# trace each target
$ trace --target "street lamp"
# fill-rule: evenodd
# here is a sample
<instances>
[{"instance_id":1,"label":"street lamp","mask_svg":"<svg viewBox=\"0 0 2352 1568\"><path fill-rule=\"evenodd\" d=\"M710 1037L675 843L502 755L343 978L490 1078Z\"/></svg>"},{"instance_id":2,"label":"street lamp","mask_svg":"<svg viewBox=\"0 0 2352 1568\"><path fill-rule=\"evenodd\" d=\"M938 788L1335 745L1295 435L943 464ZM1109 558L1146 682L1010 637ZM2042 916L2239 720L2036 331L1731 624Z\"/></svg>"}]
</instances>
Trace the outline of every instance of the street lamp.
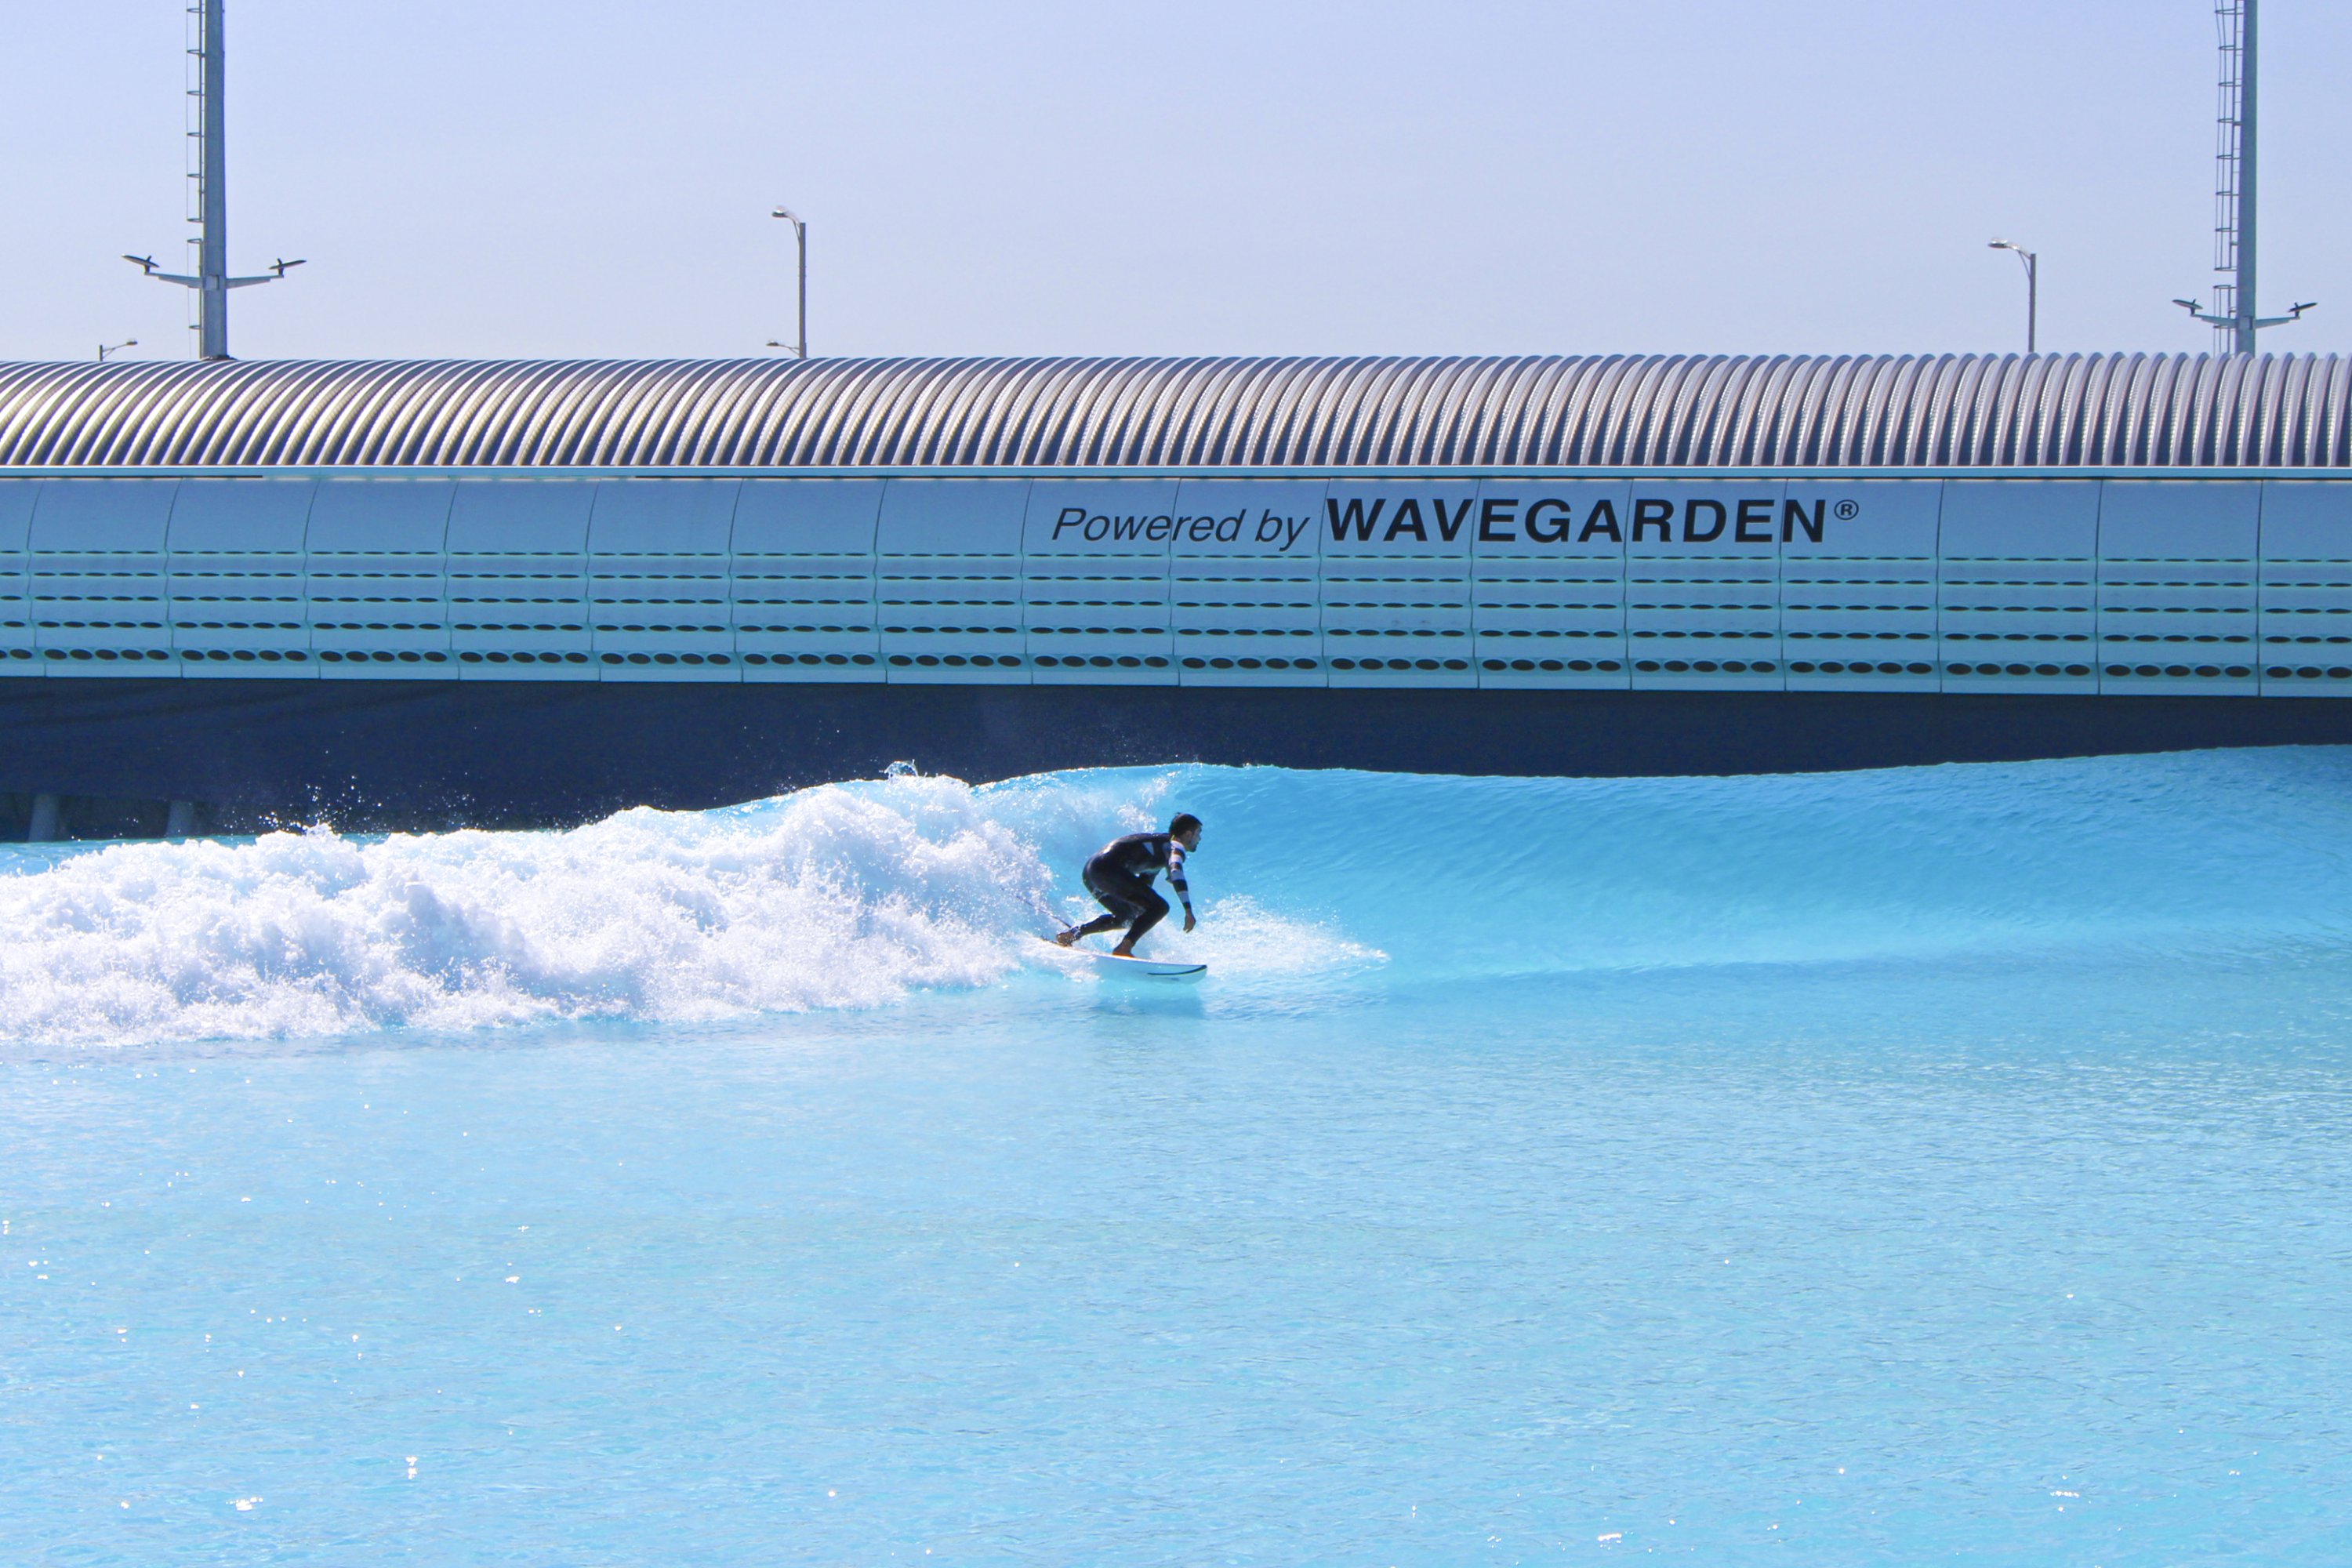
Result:
<instances>
[{"instance_id":1,"label":"street lamp","mask_svg":"<svg viewBox=\"0 0 2352 1568\"><path fill-rule=\"evenodd\" d=\"M2038 304L2038 254L2028 250L2017 244L2004 239L1996 239L1989 243L1989 248L2011 251L2019 257L2025 268L2029 284L2028 354L2032 356L2036 351Z\"/></svg>"},{"instance_id":2,"label":"street lamp","mask_svg":"<svg viewBox=\"0 0 2352 1568\"><path fill-rule=\"evenodd\" d=\"M806 223L788 209L779 206L771 215L793 224L796 235L798 290L797 342L790 346L772 340L766 346L781 348L792 346L797 359L805 360L808 356L806 324L807 248L806 240Z\"/></svg>"},{"instance_id":3,"label":"street lamp","mask_svg":"<svg viewBox=\"0 0 2352 1568\"><path fill-rule=\"evenodd\" d=\"M97 363L102 364L106 363L110 355L117 353L125 349L137 346L138 341L133 339L112 344L100 344L97 349Z\"/></svg>"}]
</instances>

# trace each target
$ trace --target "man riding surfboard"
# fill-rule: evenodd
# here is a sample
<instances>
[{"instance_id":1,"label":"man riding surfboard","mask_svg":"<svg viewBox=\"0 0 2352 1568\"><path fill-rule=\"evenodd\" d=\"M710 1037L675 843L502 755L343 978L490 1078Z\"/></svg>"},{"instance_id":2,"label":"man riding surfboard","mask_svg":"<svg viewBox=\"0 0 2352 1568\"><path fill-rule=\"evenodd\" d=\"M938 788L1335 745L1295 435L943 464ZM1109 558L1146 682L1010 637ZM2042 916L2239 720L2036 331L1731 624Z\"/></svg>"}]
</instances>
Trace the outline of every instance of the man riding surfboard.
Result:
<instances>
[{"instance_id":1,"label":"man riding surfboard","mask_svg":"<svg viewBox=\"0 0 2352 1568\"><path fill-rule=\"evenodd\" d=\"M1178 814L1165 832L1127 835L1111 842L1086 862L1083 883L1109 913L1061 932L1052 940L1066 948L1080 938L1125 925L1129 928L1113 950L1114 956L1132 958L1135 942L1168 914L1170 906L1151 884L1162 870L1184 907L1183 931L1193 931L1196 921L1184 873L1185 857L1199 847L1202 824L1191 814Z\"/></svg>"}]
</instances>

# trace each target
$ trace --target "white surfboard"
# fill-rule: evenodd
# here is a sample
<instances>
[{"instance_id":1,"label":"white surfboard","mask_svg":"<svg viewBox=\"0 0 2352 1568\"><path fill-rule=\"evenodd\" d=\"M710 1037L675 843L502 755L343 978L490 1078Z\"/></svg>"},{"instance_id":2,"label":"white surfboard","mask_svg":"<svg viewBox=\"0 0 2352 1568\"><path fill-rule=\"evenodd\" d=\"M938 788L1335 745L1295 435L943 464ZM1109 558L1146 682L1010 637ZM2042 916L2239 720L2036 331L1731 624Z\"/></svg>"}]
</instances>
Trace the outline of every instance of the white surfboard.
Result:
<instances>
[{"instance_id":1,"label":"white surfboard","mask_svg":"<svg viewBox=\"0 0 2352 1568\"><path fill-rule=\"evenodd\" d=\"M1127 957L1107 952L1087 952L1084 955L1092 962L1098 972L1109 978L1185 981L1202 979L1207 973L1206 963L1154 960L1139 957Z\"/></svg>"},{"instance_id":2,"label":"white surfboard","mask_svg":"<svg viewBox=\"0 0 2352 1568\"><path fill-rule=\"evenodd\" d=\"M1207 974L1207 963L1186 961L1166 961L1120 955L1077 947L1061 948L1056 949L1090 963L1097 972L1107 978L1136 980L1179 981L1197 980Z\"/></svg>"}]
</instances>

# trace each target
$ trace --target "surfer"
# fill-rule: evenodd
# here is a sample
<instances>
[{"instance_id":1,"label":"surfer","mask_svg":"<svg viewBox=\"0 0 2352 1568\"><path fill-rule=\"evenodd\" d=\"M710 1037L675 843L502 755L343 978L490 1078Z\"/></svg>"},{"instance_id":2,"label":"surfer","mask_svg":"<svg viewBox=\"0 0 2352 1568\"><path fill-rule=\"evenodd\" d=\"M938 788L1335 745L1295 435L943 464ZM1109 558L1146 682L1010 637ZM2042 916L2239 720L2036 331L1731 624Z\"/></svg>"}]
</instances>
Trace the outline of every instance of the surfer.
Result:
<instances>
[{"instance_id":1,"label":"surfer","mask_svg":"<svg viewBox=\"0 0 2352 1568\"><path fill-rule=\"evenodd\" d=\"M1108 845L1089 859L1083 869L1084 885L1109 912L1060 933L1052 940L1066 948L1080 938L1125 925L1129 927L1113 950L1115 956L1132 957L1135 942L1169 913L1169 903L1151 886L1160 870L1166 871L1170 885L1184 905L1183 931L1190 932L1197 925L1183 869L1186 856L1199 847L1202 824L1191 814L1178 814L1166 832L1127 835Z\"/></svg>"}]
</instances>

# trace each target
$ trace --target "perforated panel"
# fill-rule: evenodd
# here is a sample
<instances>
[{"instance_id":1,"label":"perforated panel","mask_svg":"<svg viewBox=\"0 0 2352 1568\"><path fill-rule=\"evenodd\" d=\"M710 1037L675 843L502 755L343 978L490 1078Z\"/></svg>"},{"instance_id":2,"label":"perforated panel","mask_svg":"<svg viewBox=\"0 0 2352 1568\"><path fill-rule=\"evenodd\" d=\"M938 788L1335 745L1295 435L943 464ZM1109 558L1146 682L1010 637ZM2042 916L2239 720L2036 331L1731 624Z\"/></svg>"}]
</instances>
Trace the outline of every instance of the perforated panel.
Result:
<instances>
[{"instance_id":1,"label":"perforated panel","mask_svg":"<svg viewBox=\"0 0 2352 1568\"><path fill-rule=\"evenodd\" d=\"M446 607L444 552L455 484L446 479L331 479L320 481L312 500L307 535L306 579L310 647L323 679L447 679L457 673Z\"/></svg>"},{"instance_id":2,"label":"perforated panel","mask_svg":"<svg viewBox=\"0 0 2352 1568\"><path fill-rule=\"evenodd\" d=\"M1175 480L1034 481L1027 499L1023 550L1023 613L1032 679L1040 684L1174 685L1178 679L1171 629L1170 564L1177 528Z\"/></svg>"},{"instance_id":3,"label":"perforated panel","mask_svg":"<svg viewBox=\"0 0 2352 1568\"><path fill-rule=\"evenodd\" d=\"M737 644L746 680L878 682L885 678L876 601L876 534L886 484L866 479L747 480L737 508L732 546L733 609Z\"/></svg>"},{"instance_id":4,"label":"perforated panel","mask_svg":"<svg viewBox=\"0 0 2352 1568\"><path fill-rule=\"evenodd\" d=\"M168 530L168 598L173 646L183 674L192 678L313 677L318 671L310 647L305 595L305 535L315 483L306 479L184 479L174 500Z\"/></svg>"},{"instance_id":5,"label":"perforated panel","mask_svg":"<svg viewBox=\"0 0 2352 1568\"><path fill-rule=\"evenodd\" d=\"M683 679L1141 682L1225 685L1611 686L1984 691L2347 692L2352 680L2352 481L2315 480L1526 480L527 479L0 479L0 670L12 673Z\"/></svg>"},{"instance_id":6,"label":"perforated panel","mask_svg":"<svg viewBox=\"0 0 2352 1568\"><path fill-rule=\"evenodd\" d=\"M1476 483L1455 480L1402 480L1390 482L1333 482L1326 494L1322 553L1322 619L1329 683L1334 686L1469 688L1476 684L1469 571L1478 492Z\"/></svg>"},{"instance_id":7,"label":"perforated panel","mask_svg":"<svg viewBox=\"0 0 2352 1568\"><path fill-rule=\"evenodd\" d=\"M30 593L28 542L38 481L0 479L0 676L34 677L45 672L35 644Z\"/></svg>"},{"instance_id":8,"label":"perforated panel","mask_svg":"<svg viewBox=\"0 0 2352 1568\"><path fill-rule=\"evenodd\" d=\"M2108 693L2250 694L2258 689L2256 593L2260 485L2206 481L2162 483L2110 480L2105 484L2100 510L2098 637L2101 689Z\"/></svg>"},{"instance_id":9,"label":"perforated panel","mask_svg":"<svg viewBox=\"0 0 2352 1568\"><path fill-rule=\"evenodd\" d=\"M1937 662L1937 540L1942 486L1937 480L1791 483L1787 489L1779 531L1781 555L1781 641L1790 690L1937 690L1941 683Z\"/></svg>"},{"instance_id":10,"label":"perforated panel","mask_svg":"<svg viewBox=\"0 0 2352 1568\"><path fill-rule=\"evenodd\" d=\"M596 485L589 531L589 596L593 646L600 679L610 680L734 681L740 679L730 616L730 540L740 480L656 478L602 481Z\"/></svg>"},{"instance_id":11,"label":"perforated panel","mask_svg":"<svg viewBox=\"0 0 2352 1568\"><path fill-rule=\"evenodd\" d=\"M1320 686L1326 683L1320 627L1318 538L1328 485L1322 480L1186 480L1179 488L1175 510L1180 521L1171 562L1171 611L1180 682L1198 686Z\"/></svg>"},{"instance_id":12,"label":"perforated panel","mask_svg":"<svg viewBox=\"0 0 2352 1568\"><path fill-rule=\"evenodd\" d=\"M1472 562L1475 637L1480 686L1501 688L1625 688L1632 679L1624 644L1624 522L1631 488L1623 481L1580 483L1486 480L1482 486Z\"/></svg>"},{"instance_id":13,"label":"perforated panel","mask_svg":"<svg viewBox=\"0 0 2352 1568\"><path fill-rule=\"evenodd\" d=\"M447 588L452 639L461 678L509 679L595 679L587 593L587 534L595 487L593 481L459 479L452 500L447 543Z\"/></svg>"},{"instance_id":14,"label":"perforated panel","mask_svg":"<svg viewBox=\"0 0 2352 1568\"><path fill-rule=\"evenodd\" d=\"M169 637L167 526L177 480L60 479L42 482L30 529L28 571L37 646L51 676L177 675Z\"/></svg>"},{"instance_id":15,"label":"perforated panel","mask_svg":"<svg viewBox=\"0 0 2352 1568\"><path fill-rule=\"evenodd\" d=\"M1783 686L1780 644L1780 553L1785 485L1755 480L1735 485L1636 482L1632 487L1626 556L1628 648L1635 689L1779 689Z\"/></svg>"},{"instance_id":16,"label":"perforated panel","mask_svg":"<svg viewBox=\"0 0 2352 1568\"><path fill-rule=\"evenodd\" d=\"M1029 679L1023 626L1021 545L1028 487L1026 480L895 479L887 483L877 527L877 596L883 656L889 680L933 683L1026 683Z\"/></svg>"},{"instance_id":17,"label":"perforated panel","mask_svg":"<svg viewBox=\"0 0 2352 1568\"><path fill-rule=\"evenodd\" d=\"M1940 529L1938 632L1945 691L2095 691L2096 552L2100 486L2096 481L1947 480Z\"/></svg>"},{"instance_id":18,"label":"perforated panel","mask_svg":"<svg viewBox=\"0 0 2352 1568\"><path fill-rule=\"evenodd\" d=\"M2271 481L2263 486L2260 527L2259 626L2262 691L2267 695L2352 696L2352 482Z\"/></svg>"}]
</instances>

